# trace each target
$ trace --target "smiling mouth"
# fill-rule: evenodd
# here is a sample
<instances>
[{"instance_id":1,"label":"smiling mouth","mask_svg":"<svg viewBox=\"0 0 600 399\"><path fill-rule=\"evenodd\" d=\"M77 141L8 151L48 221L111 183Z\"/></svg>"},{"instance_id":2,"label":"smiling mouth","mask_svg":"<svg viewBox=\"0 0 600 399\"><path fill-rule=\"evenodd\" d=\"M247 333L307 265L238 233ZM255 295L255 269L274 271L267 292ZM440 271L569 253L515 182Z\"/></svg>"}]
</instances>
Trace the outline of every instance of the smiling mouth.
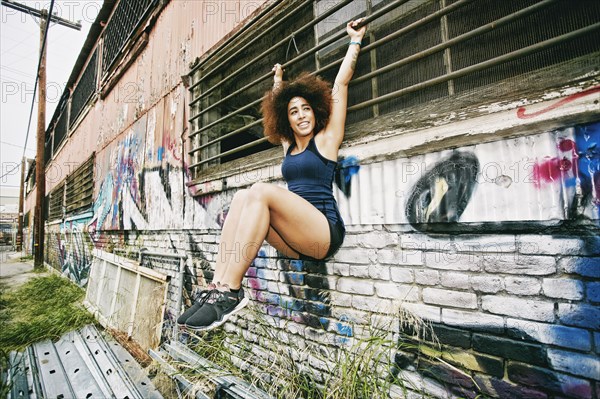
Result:
<instances>
[{"instance_id":1,"label":"smiling mouth","mask_svg":"<svg viewBox=\"0 0 600 399\"><path fill-rule=\"evenodd\" d=\"M308 122L303 122L297 125L301 128L303 128L307 127L311 124Z\"/></svg>"}]
</instances>

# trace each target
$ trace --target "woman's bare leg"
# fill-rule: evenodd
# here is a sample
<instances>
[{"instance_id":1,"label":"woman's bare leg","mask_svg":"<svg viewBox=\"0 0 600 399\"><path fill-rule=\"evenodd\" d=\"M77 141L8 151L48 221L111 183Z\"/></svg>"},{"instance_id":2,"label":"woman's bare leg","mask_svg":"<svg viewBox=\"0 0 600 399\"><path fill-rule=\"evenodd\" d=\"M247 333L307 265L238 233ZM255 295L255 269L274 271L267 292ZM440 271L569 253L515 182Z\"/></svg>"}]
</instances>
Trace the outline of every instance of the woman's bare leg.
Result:
<instances>
[{"instance_id":1,"label":"woman's bare leg","mask_svg":"<svg viewBox=\"0 0 600 399\"><path fill-rule=\"evenodd\" d=\"M244 206L244 203L249 190L245 189L236 192L233 198L229 209L225 219L220 238L220 242L216 259L215 271L213 281L215 284L221 281L228 263L229 258L234 250L234 241L236 233L240 220Z\"/></svg>"},{"instance_id":2,"label":"woman's bare leg","mask_svg":"<svg viewBox=\"0 0 600 399\"><path fill-rule=\"evenodd\" d=\"M227 257L226 267L221 267L218 276L221 283L226 284L231 288L236 289L241 286L241 282L250 264L257 254L270 229L274 229L284 242L294 246L295 251L320 259L326 255L330 242L329 225L325 216L307 201L286 189L271 184L257 183L245 195L233 243L236 252Z\"/></svg>"}]
</instances>

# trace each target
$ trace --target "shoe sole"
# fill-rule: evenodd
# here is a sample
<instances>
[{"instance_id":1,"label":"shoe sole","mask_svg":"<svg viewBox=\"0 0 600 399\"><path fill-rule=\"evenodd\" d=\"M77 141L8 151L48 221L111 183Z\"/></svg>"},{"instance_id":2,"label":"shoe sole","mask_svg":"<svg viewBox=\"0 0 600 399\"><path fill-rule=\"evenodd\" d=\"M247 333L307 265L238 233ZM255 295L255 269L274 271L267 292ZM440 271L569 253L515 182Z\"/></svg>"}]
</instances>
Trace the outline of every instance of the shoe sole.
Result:
<instances>
[{"instance_id":1,"label":"shoe sole","mask_svg":"<svg viewBox=\"0 0 600 399\"><path fill-rule=\"evenodd\" d=\"M191 331L199 332L211 330L216 328L220 326L226 322L229 318L231 316L237 313L245 307L249 302L249 298L243 298L234 309L230 312L224 315L222 319L214 322L207 326L200 327L185 325L186 329L193 330Z\"/></svg>"}]
</instances>

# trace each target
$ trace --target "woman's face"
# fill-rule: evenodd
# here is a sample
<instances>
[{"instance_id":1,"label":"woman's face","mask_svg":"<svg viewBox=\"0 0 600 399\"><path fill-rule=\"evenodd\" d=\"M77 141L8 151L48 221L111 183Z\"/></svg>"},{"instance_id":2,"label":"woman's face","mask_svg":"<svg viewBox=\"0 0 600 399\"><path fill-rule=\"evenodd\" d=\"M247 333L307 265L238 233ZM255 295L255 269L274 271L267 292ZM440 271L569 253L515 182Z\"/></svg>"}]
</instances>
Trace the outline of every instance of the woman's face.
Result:
<instances>
[{"instance_id":1,"label":"woman's face","mask_svg":"<svg viewBox=\"0 0 600 399\"><path fill-rule=\"evenodd\" d=\"M315 116L312 108L308 102L302 97L297 96L292 98L288 104L288 119L291 127L296 136L307 136L314 132L315 126Z\"/></svg>"}]
</instances>

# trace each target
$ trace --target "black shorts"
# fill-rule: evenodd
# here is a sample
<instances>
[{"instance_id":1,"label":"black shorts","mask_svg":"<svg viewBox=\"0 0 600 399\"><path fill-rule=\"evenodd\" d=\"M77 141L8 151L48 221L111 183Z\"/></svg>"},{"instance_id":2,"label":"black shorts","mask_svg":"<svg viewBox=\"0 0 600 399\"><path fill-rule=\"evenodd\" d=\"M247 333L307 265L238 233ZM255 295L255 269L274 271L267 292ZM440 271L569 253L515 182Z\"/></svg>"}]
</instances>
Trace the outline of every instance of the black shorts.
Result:
<instances>
[{"instance_id":1,"label":"black shorts","mask_svg":"<svg viewBox=\"0 0 600 399\"><path fill-rule=\"evenodd\" d=\"M342 244L345 237L345 228L343 223L339 221L335 222L329 219L328 220L330 232L330 246L324 258L328 258L334 255L338 251Z\"/></svg>"},{"instance_id":2,"label":"black shorts","mask_svg":"<svg viewBox=\"0 0 600 399\"><path fill-rule=\"evenodd\" d=\"M330 233L330 245L328 250L326 254L323 259L318 259L299 253L299 259L304 260L317 261L326 259L334 255L338 251L342 244L345 237L345 228L343 222L339 221L333 221L327 217Z\"/></svg>"}]
</instances>

